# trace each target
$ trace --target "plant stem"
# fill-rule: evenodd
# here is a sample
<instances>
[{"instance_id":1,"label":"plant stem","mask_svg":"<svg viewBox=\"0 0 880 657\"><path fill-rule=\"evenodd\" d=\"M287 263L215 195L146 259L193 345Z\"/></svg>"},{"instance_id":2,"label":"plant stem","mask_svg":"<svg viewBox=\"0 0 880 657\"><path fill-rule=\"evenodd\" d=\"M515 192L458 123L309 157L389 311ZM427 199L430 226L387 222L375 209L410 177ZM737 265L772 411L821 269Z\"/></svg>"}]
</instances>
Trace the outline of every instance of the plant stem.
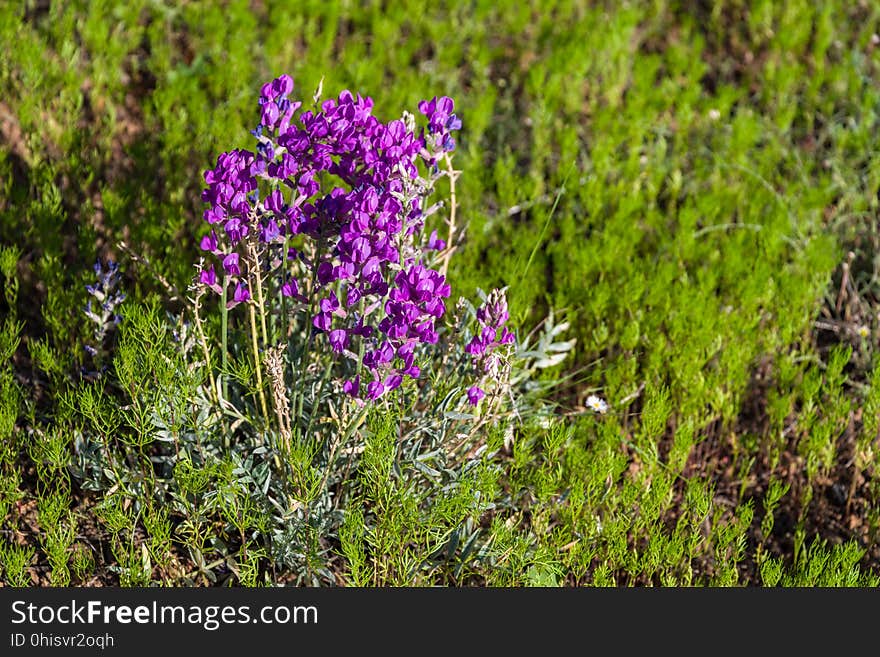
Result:
<instances>
[{"instance_id":1,"label":"plant stem","mask_svg":"<svg viewBox=\"0 0 880 657\"><path fill-rule=\"evenodd\" d=\"M449 218L447 222L448 227L447 244L441 256L441 262L439 271L445 278L448 268L451 257L456 248L453 242L454 240L456 228L456 216L457 202L455 184L458 174L453 168L450 155L446 152L444 159L446 166L446 173L450 183L450 193Z\"/></svg>"},{"instance_id":2,"label":"plant stem","mask_svg":"<svg viewBox=\"0 0 880 657\"><path fill-rule=\"evenodd\" d=\"M278 286L279 303L281 310L280 325L282 333L281 338L286 342L290 333L287 312L287 303L286 298L282 290L282 286L286 283L287 269L287 255L289 247L289 236L285 235L283 244L281 269L282 275L282 284Z\"/></svg>"},{"instance_id":3,"label":"plant stem","mask_svg":"<svg viewBox=\"0 0 880 657\"><path fill-rule=\"evenodd\" d=\"M213 374L211 365L210 352L208 348L202 321L200 315L200 308L201 298L204 293L204 288L199 288L193 301L194 318L199 336L199 340L205 357L205 363L206 369L212 380L211 392L215 402L219 402L220 390L214 385Z\"/></svg>"},{"instance_id":4,"label":"plant stem","mask_svg":"<svg viewBox=\"0 0 880 657\"><path fill-rule=\"evenodd\" d=\"M260 404L263 417L267 424L269 423L268 414L262 382L261 364L259 356L259 351L255 313L253 303L248 303L253 353L256 371L257 385Z\"/></svg>"},{"instance_id":5,"label":"plant stem","mask_svg":"<svg viewBox=\"0 0 880 657\"><path fill-rule=\"evenodd\" d=\"M253 242L248 245L250 253L251 267L255 281L256 298L259 309L261 334L264 348L268 348L268 342L266 317L260 261ZM257 344L253 304L250 304L252 328L255 351L255 359L257 366L257 377L260 388L260 398L262 410L268 426L269 418L261 383L261 364L256 350ZM275 408L275 398L273 394L270 398L279 420L279 431L284 431L280 409Z\"/></svg>"},{"instance_id":6,"label":"plant stem","mask_svg":"<svg viewBox=\"0 0 880 657\"><path fill-rule=\"evenodd\" d=\"M228 318L227 297L228 275L224 275L221 298L221 371L220 376L222 396L224 400L228 398L227 383L225 377L225 372L227 371L228 355Z\"/></svg>"},{"instance_id":7,"label":"plant stem","mask_svg":"<svg viewBox=\"0 0 880 657\"><path fill-rule=\"evenodd\" d=\"M306 345L300 364L300 371L305 372L308 366L308 359L310 355L312 342L311 333L307 339ZM298 384L297 389L296 415L297 421L302 417L303 403L305 392L302 386ZM307 323L307 330L310 331L310 328ZM301 376L301 379L306 378Z\"/></svg>"},{"instance_id":8,"label":"plant stem","mask_svg":"<svg viewBox=\"0 0 880 657\"><path fill-rule=\"evenodd\" d=\"M261 324L262 336L264 346L268 346L266 318L266 312L262 284L262 278L260 270L259 261L255 247L250 243L251 260L254 276L256 280L256 295L259 308Z\"/></svg>"},{"instance_id":9,"label":"plant stem","mask_svg":"<svg viewBox=\"0 0 880 657\"><path fill-rule=\"evenodd\" d=\"M309 307L309 312L305 315L307 338L305 348L300 363L300 376L297 378L297 372L294 372L294 380L299 381L305 379L302 375L307 369L309 364L308 360L310 356L312 345L314 338L311 326L308 319L314 315L313 311L316 298L317 276L317 269L323 255L322 243L320 240L315 251L315 256L312 265L312 273L310 287L308 291ZM297 421L302 417L303 403L305 392L302 386L298 384L295 389L297 395L295 416Z\"/></svg>"}]
</instances>

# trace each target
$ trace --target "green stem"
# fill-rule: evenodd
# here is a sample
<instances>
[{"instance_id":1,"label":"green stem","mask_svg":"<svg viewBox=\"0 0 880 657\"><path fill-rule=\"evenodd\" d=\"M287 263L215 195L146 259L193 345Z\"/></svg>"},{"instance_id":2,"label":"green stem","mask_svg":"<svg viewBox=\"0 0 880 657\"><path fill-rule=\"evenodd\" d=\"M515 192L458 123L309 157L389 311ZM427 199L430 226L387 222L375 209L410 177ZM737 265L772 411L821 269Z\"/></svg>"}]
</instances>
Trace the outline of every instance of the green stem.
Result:
<instances>
[{"instance_id":1,"label":"green stem","mask_svg":"<svg viewBox=\"0 0 880 657\"><path fill-rule=\"evenodd\" d=\"M201 298L203 289L196 294L193 304L193 312L199 339L205 358L205 367L210 379L211 386L210 386L212 398L215 403L219 403L220 390L215 387L215 382L213 378L213 373L211 360L203 325L200 315L200 310Z\"/></svg>"},{"instance_id":2,"label":"green stem","mask_svg":"<svg viewBox=\"0 0 880 657\"><path fill-rule=\"evenodd\" d=\"M294 381L301 381L306 378L302 375L308 367L313 340L312 328L309 324L309 318L314 315L314 309L315 293L317 282L317 270L323 253L322 244L320 241L315 251L315 257L313 262L312 273L308 297L311 301L309 307L309 311L305 316L306 325L305 329L308 335L307 341L303 355L300 361L300 377L294 370ZM301 385L296 385L296 421L298 422L302 415L305 392Z\"/></svg>"},{"instance_id":3,"label":"green stem","mask_svg":"<svg viewBox=\"0 0 880 657\"><path fill-rule=\"evenodd\" d=\"M262 380L261 365L259 354L257 331L255 313L253 303L248 303L249 311L250 323L254 361L256 370L257 386L261 410L264 420L268 426L269 422L267 409Z\"/></svg>"},{"instance_id":4,"label":"green stem","mask_svg":"<svg viewBox=\"0 0 880 657\"><path fill-rule=\"evenodd\" d=\"M285 235L282 249L282 263L281 267L282 283L278 287L279 305L281 312L279 325L282 332L281 338L286 342L290 333L289 329L289 325L287 317L287 302L282 290L282 286L286 282L287 268L287 255L289 247L289 237Z\"/></svg>"},{"instance_id":5,"label":"green stem","mask_svg":"<svg viewBox=\"0 0 880 657\"><path fill-rule=\"evenodd\" d=\"M264 300L262 281L258 256L255 247L251 244L251 251L254 274L256 281L256 296L259 308L262 336L264 346L268 346L266 316L266 310Z\"/></svg>"},{"instance_id":6,"label":"green stem","mask_svg":"<svg viewBox=\"0 0 880 657\"><path fill-rule=\"evenodd\" d=\"M224 399L228 399L227 383L225 378L225 374L227 370L228 358L228 318L227 297L228 275L224 275L221 299L221 371L220 376L222 395Z\"/></svg>"},{"instance_id":7,"label":"green stem","mask_svg":"<svg viewBox=\"0 0 880 657\"><path fill-rule=\"evenodd\" d=\"M255 246L251 242L250 247L251 261L255 281L256 297L259 310L261 334L264 348L268 348L269 344L268 339L266 317L266 306L264 301L263 284L260 266L260 261ZM261 364L256 356L257 368L258 385L260 385L260 397L263 413L268 425L269 424L267 408L261 385ZM271 402L278 419L279 424L278 429L280 433L284 430L281 419L281 410L275 407L275 395L270 395ZM252 315L252 329L255 322L253 316L253 304L250 304ZM254 337L255 347L256 349L256 337Z\"/></svg>"},{"instance_id":8,"label":"green stem","mask_svg":"<svg viewBox=\"0 0 880 657\"><path fill-rule=\"evenodd\" d=\"M308 359L310 355L312 342L313 339L310 333L306 345L300 364L300 371L303 373L308 366ZM298 421L302 417L303 407L303 403L305 392L302 386L297 386L296 417ZM306 330L310 332L310 328L307 324ZM308 322L308 315L307 315L306 319ZM304 380L305 376L300 379Z\"/></svg>"}]
</instances>

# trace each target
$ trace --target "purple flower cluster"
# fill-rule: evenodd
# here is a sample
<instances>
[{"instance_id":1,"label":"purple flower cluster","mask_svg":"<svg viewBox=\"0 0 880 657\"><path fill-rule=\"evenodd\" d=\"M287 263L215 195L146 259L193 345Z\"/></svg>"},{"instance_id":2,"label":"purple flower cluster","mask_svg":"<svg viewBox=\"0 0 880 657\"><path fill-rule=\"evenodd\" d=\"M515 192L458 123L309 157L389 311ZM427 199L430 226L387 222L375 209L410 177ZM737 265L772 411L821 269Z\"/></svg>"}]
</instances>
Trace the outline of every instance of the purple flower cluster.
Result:
<instances>
[{"instance_id":1,"label":"purple flower cluster","mask_svg":"<svg viewBox=\"0 0 880 657\"><path fill-rule=\"evenodd\" d=\"M125 294L117 289L119 285L121 277L118 263L109 259L105 266L99 260L94 263L93 270L97 277L97 282L85 286L87 292L92 298L88 300L84 310L85 315L94 325L94 338L99 346L98 348L88 344L84 346L87 353L94 357L98 354L109 331L120 323L121 319L120 315L115 311L125 298Z\"/></svg>"},{"instance_id":2,"label":"purple flower cluster","mask_svg":"<svg viewBox=\"0 0 880 657\"><path fill-rule=\"evenodd\" d=\"M494 289L489 293L485 302L477 311L477 328L475 334L465 347L465 351L472 356L474 366L481 375L496 376L501 362L500 347L512 344L515 340L515 336L506 326L509 316L507 301L504 290ZM477 386L473 386L467 392L468 401L473 405L477 405L486 393Z\"/></svg>"},{"instance_id":3,"label":"purple flower cluster","mask_svg":"<svg viewBox=\"0 0 880 657\"><path fill-rule=\"evenodd\" d=\"M453 113L454 101L446 96L439 99L435 97L429 101L423 101L419 103L419 111L428 118L427 135L423 134L423 138L428 145L434 147L434 152L448 152L454 150L455 142L451 133L461 128L461 120ZM430 156L427 159L432 165L436 160Z\"/></svg>"},{"instance_id":4,"label":"purple flower cluster","mask_svg":"<svg viewBox=\"0 0 880 657\"><path fill-rule=\"evenodd\" d=\"M418 104L428 123L417 137L412 117L384 123L372 115L373 100L346 92L301 112L301 103L289 100L294 80L284 74L263 86L259 98L260 122L252 132L257 141L256 151L234 150L220 155L214 168L205 172L203 199L209 206L203 218L212 228L201 240L201 249L213 255L216 261L199 272L199 281L219 294L226 293L229 307L255 299L251 291L262 282L299 303L316 332L325 335L331 350L356 363L354 374L343 386L354 397L374 399L399 386L405 376L417 377L421 371L415 362L419 345L437 343L436 321L443 316L450 289L442 274L428 267L421 252L446 246L433 232L426 246L420 246L425 185L419 185L419 159L431 167L441 155L455 148L451 133L461 127L450 98L436 98Z\"/></svg>"}]
</instances>

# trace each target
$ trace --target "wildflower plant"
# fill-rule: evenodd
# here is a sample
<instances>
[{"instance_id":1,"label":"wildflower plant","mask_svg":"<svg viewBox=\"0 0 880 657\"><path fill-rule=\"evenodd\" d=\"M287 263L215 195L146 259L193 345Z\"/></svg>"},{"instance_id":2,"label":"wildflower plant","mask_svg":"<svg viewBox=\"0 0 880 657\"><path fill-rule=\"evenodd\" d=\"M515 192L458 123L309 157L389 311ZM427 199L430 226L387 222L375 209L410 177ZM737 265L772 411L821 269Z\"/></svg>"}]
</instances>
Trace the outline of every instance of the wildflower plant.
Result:
<instances>
[{"instance_id":1,"label":"wildflower plant","mask_svg":"<svg viewBox=\"0 0 880 657\"><path fill-rule=\"evenodd\" d=\"M203 253L191 288L194 316L205 364L212 370L209 393L226 418L223 431L254 440L268 466L250 485L280 516L273 547L277 560L308 565L325 544L315 538L333 536L343 519L344 500L365 496L352 482L379 424L393 433L399 446L390 455L397 475L402 482L421 480L421 506L464 486L465 471L476 477L491 432L486 428L518 414L511 383L516 347L504 290L492 290L477 309L462 298L450 313L451 288L445 277L456 244L455 183L459 173L452 168L456 132L463 126L449 97L419 102L418 112L385 123L372 114L373 100L344 91L335 99L320 100L320 88L308 109L292 98L293 80L285 74L261 87L254 151L239 149L224 152L204 175L204 220L209 228L199 244ZM488 501L470 482L463 508L470 516L486 508ZM440 210L447 210L445 239L425 226ZM444 178L448 181L450 204L431 200ZM275 498L268 476L283 482ZM305 581L320 579L309 566ZM219 341L208 338L218 322Z\"/></svg>"}]
</instances>

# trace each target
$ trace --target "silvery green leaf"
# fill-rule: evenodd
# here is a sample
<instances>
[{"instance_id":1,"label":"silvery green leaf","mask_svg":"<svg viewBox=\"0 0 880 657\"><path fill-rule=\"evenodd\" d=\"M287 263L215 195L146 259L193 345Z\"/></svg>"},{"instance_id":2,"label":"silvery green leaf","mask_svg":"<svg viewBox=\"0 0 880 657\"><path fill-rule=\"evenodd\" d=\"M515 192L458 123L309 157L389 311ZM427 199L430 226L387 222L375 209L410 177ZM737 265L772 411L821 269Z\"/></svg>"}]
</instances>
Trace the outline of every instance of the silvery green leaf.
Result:
<instances>
[{"instance_id":1,"label":"silvery green leaf","mask_svg":"<svg viewBox=\"0 0 880 657\"><path fill-rule=\"evenodd\" d=\"M571 350L575 345L577 341L576 339L572 339L564 342L559 342L553 343L547 346L547 350L557 352L566 352Z\"/></svg>"},{"instance_id":2,"label":"silvery green leaf","mask_svg":"<svg viewBox=\"0 0 880 657\"><path fill-rule=\"evenodd\" d=\"M550 329L549 334L552 338L556 336L570 327L570 322L563 322Z\"/></svg>"},{"instance_id":3,"label":"silvery green leaf","mask_svg":"<svg viewBox=\"0 0 880 657\"><path fill-rule=\"evenodd\" d=\"M416 458L421 461L426 462L435 460L442 457L444 453L443 450L438 448L431 451L426 452L419 454Z\"/></svg>"},{"instance_id":4,"label":"silvery green leaf","mask_svg":"<svg viewBox=\"0 0 880 657\"><path fill-rule=\"evenodd\" d=\"M457 412L451 411L447 411L444 415L447 419L458 420L472 420L477 418L478 416L468 413Z\"/></svg>"},{"instance_id":5,"label":"silvery green leaf","mask_svg":"<svg viewBox=\"0 0 880 657\"><path fill-rule=\"evenodd\" d=\"M283 517L287 516L288 510L283 507L274 497L267 495L267 498L272 505L281 513L282 518L282 522L284 522Z\"/></svg>"},{"instance_id":6,"label":"silvery green leaf","mask_svg":"<svg viewBox=\"0 0 880 657\"><path fill-rule=\"evenodd\" d=\"M460 537L460 531L457 529L452 532L452 533L447 544L447 558L451 559L454 555L459 543Z\"/></svg>"},{"instance_id":7,"label":"silvery green leaf","mask_svg":"<svg viewBox=\"0 0 880 657\"><path fill-rule=\"evenodd\" d=\"M447 407L453 403L460 395L460 388L455 388L449 392L440 403L438 406L438 409L443 409Z\"/></svg>"},{"instance_id":8,"label":"silvery green leaf","mask_svg":"<svg viewBox=\"0 0 880 657\"><path fill-rule=\"evenodd\" d=\"M556 355L543 358L539 360L534 363L534 367L541 369L551 367L560 364L567 357L567 353L556 354Z\"/></svg>"},{"instance_id":9,"label":"silvery green leaf","mask_svg":"<svg viewBox=\"0 0 880 657\"><path fill-rule=\"evenodd\" d=\"M439 477L441 473L437 470L428 466L422 462L418 460L413 462L413 466L418 470L430 478L435 479Z\"/></svg>"}]
</instances>

